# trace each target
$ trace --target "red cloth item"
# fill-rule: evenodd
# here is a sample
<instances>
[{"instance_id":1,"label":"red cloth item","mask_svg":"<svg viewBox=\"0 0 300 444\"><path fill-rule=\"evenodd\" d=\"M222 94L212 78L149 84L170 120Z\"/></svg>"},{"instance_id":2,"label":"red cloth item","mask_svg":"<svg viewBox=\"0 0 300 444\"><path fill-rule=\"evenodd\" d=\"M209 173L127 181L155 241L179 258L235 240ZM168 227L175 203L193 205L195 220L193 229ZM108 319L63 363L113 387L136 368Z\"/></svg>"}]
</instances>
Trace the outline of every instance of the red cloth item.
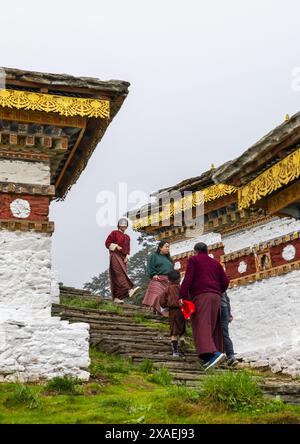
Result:
<instances>
[{"instance_id":1,"label":"red cloth item","mask_svg":"<svg viewBox=\"0 0 300 444\"><path fill-rule=\"evenodd\" d=\"M122 232L119 230L115 230L111 232L111 233L108 237L105 243L107 249L108 247L108 250L111 244L111 243L118 244L122 249L121 253L126 256L130 254L130 237L126 234Z\"/></svg>"},{"instance_id":2,"label":"red cloth item","mask_svg":"<svg viewBox=\"0 0 300 444\"><path fill-rule=\"evenodd\" d=\"M182 300L183 305L181 306L181 310L183 314L185 319L188 320L189 320L191 316L195 311L195 304L192 302L188 300Z\"/></svg>"}]
</instances>

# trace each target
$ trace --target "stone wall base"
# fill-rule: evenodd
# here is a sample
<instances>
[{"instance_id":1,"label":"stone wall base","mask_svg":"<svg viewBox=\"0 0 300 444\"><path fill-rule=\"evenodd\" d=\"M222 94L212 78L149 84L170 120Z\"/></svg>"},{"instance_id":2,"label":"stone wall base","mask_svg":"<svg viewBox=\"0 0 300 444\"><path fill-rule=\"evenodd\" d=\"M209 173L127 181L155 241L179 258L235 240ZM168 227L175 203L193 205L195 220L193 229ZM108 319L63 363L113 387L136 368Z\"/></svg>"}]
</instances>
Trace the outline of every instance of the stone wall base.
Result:
<instances>
[{"instance_id":1,"label":"stone wall base","mask_svg":"<svg viewBox=\"0 0 300 444\"><path fill-rule=\"evenodd\" d=\"M66 376L76 377L82 380L89 380L89 374L88 369L90 364L89 353L89 325L85 323L81 323L71 324L67 321L61 321L60 318L50 318L37 321L26 322L14 321L8 321L0 324L0 382L31 382L51 379L57 376L61 377Z\"/></svg>"}]
</instances>

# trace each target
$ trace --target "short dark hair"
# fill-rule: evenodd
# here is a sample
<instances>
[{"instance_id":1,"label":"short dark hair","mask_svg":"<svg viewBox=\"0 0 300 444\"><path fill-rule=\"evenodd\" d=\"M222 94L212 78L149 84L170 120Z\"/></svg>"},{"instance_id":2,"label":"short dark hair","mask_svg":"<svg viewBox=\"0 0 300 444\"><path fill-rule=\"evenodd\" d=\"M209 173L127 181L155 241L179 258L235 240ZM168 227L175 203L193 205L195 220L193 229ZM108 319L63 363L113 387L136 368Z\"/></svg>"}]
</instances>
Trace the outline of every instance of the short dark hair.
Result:
<instances>
[{"instance_id":1,"label":"short dark hair","mask_svg":"<svg viewBox=\"0 0 300 444\"><path fill-rule=\"evenodd\" d=\"M208 247L205 243L201 242L197 243L194 247L194 249L198 254L199 252L208 253Z\"/></svg>"},{"instance_id":2,"label":"short dark hair","mask_svg":"<svg viewBox=\"0 0 300 444\"><path fill-rule=\"evenodd\" d=\"M167 274L167 276L169 280L169 281L174 282L180 279L181 275L179 274L181 273L175 270L173 270L171 271Z\"/></svg>"}]
</instances>

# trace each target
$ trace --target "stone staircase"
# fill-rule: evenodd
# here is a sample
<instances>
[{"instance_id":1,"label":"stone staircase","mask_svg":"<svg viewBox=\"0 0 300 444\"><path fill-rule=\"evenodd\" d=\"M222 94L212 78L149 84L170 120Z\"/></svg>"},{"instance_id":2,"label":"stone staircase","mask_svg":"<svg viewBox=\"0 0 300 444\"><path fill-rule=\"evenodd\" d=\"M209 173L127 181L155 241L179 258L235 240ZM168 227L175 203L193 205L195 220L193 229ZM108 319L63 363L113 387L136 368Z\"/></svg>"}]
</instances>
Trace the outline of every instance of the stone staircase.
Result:
<instances>
[{"instance_id":1,"label":"stone staircase","mask_svg":"<svg viewBox=\"0 0 300 444\"><path fill-rule=\"evenodd\" d=\"M61 287L60 298L65 301L65 305L52 305L52 314L70 322L87 322L90 326L90 343L100 351L131 359L133 363L140 363L146 359L152 360L154 368L165 367L169 369L175 384L183 384L195 388L207 374L202 370L197 357L192 347L186 344L181 344L182 358L173 358L170 351L170 343L167 319L152 315L142 307L129 304L124 304L115 310L103 309L77 308L69 306L68 301L78 297L83 301L93 301L103 304L106 300L87 291L75 289L70 287ZM300 403L300 379L296 380L285 376L269 375L258 379L265 392L271 396L279 395L286 401L292 403ZM225 371L226 367L215 370L219 372Z\"/></svg>"}]
</instances>

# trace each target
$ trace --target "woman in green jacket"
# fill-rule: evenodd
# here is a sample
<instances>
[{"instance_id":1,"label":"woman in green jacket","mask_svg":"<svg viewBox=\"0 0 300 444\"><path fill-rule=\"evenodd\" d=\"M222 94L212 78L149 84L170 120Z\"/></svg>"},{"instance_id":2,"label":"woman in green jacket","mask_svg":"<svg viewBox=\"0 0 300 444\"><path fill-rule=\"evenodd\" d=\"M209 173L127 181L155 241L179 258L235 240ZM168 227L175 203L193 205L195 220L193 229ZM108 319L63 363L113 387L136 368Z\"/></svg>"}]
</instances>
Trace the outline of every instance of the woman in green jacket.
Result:
<instances>
[{"instance_id":1,"label":"woman in green jacket","mask_svg":"<svg viewBox=\"0 0 300 444\"><path fill-rule=\"evenodd\" d=\"M167 287L169 283L167 275L170 271L174 270L174 266L170 254L170 244L165 239L159 243L157 251L149 257L148 262L148 274L151 280L142 303L148 307L154 312L157 313L162 314L162 310L159 301L161 296Z\"/></svg>"}]
</instances>

